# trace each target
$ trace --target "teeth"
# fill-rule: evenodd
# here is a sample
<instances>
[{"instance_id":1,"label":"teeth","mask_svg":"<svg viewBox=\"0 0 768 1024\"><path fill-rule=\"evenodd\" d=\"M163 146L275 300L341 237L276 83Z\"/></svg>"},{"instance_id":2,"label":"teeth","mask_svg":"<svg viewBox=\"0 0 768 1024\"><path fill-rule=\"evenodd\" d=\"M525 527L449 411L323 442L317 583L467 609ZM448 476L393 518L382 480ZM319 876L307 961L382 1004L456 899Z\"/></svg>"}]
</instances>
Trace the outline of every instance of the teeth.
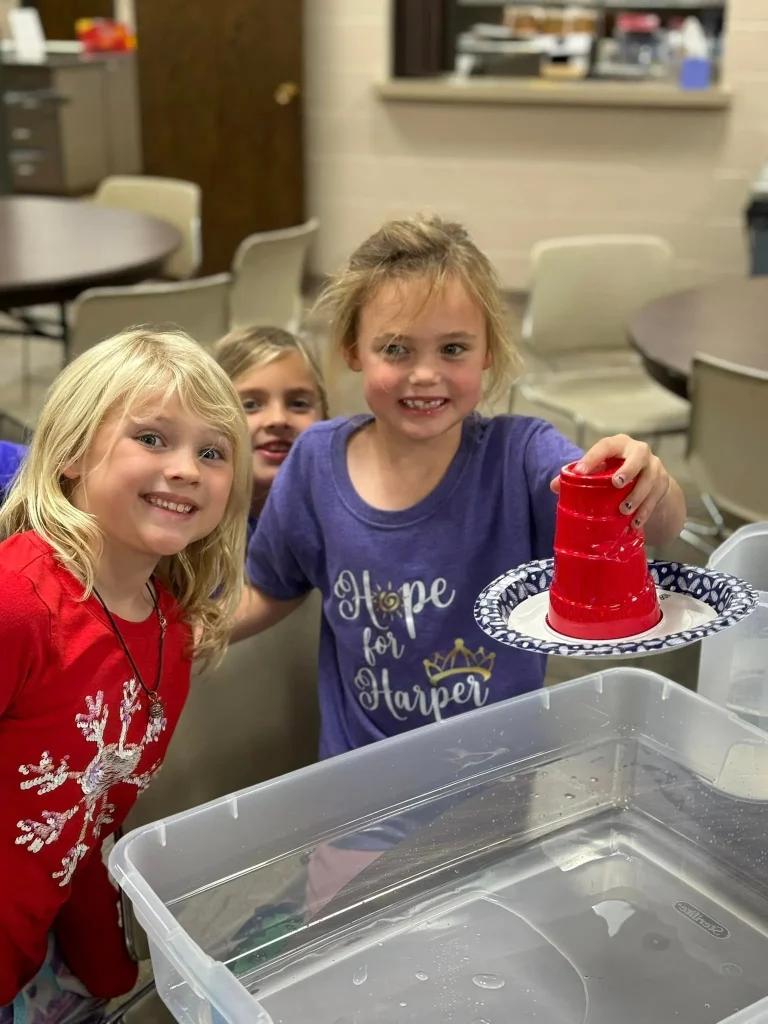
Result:
<instances>
[{"instance_id":1,"label":"teeth","mask_svg":"<svg viewBox=\"0 0 768 1024\"><path fill-rule=\"evenodd\" d=\"M149 496L145 499L152 505L173 511L183 513L188 513L193 510L193 506L186 504L180 504L163 500L154 496Z\"/></svg>"},{"instance_id":2,"label":"teeth","mask_svg":"<svg viewBox=\"0 0 768 1024\"><path fill-rule=\"evenodd\" d=\"M428 409L437 408L444 404L444 399L438 399L428 400L424 399L404 399L404 403L407 407L419 409Z\"/></svg>"}]
</instances>

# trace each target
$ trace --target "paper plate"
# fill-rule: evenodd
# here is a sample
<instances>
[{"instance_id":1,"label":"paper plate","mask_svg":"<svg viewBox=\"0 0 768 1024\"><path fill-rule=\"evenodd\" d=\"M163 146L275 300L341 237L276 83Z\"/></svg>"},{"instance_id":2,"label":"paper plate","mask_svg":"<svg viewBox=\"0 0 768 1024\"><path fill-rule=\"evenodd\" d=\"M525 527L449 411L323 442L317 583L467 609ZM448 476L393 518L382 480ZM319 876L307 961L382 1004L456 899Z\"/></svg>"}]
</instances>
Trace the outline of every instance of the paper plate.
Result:
<instances>
[{"instance_id":1,"label":"paper plate","mask_svg":"<svg viewBox=\"0 0 768 1024\"><path fill-rule=\"evenodd\" d=\"M691 644L732 626L748 615L757 606L757 591L747 583L727 574L676 562L650 561L649 568L658 591L662 615L660 623L652 629L638 636L601 641L587 641L569 638L554 631L546 622L553 571L553 559L529 562L499 577L483 590L475 604L475 618L482 630L495 640L518 649L540 653L590 658L631 658L663 652Z\"/></svg>"}]
</instances>

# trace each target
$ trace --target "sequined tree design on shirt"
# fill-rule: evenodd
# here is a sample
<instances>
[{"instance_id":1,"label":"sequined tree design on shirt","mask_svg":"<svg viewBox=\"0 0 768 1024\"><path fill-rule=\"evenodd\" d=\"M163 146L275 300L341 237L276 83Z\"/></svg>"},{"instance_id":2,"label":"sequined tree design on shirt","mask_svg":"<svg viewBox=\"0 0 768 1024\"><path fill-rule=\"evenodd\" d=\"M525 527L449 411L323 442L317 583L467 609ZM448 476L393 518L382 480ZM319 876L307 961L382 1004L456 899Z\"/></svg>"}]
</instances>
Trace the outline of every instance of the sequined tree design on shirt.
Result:
<instances>
[{"instance_id":1,"label":"sequined tree design on shirt","mask_svg":"<svg viewBox=\"0 0 768 1024\"><path fill-rule=\"evenodd\" d=\"M109 706L104 704L104 691L98 691L95 698L85 697L88 713L76 715L76 725L88 742L96 744L98 752L83 772L70 771L68 754L56 766L49 752L45 750L38 765L20 765L19 772L25 776L34 776L20 784L22 791L37 788L38 796L44 796L73 779L79 784L82 794L72 807L62 812L43 810L40 821L24 820L17 823L21 833L16 838L16 845L26 845L30 852L37 853L45 847L58 842L67 823L82 812L83 820L78 839L61 861L62 869L53 874L62 887L69 883L78 864L87 853L91 842L98 839L104 826L113 823L114 806L108 799L110 788L120 783L136 786L139 791L145 789L159 766L159 760L148 771L134 775L147 744L157 740L166 726L166 718L149 719L144 735L138 744L127 742L127 735L134 716L142 707L140 685L134 678L123 683L123 694L120 704L121 731L118 743L105 744L104 736L109 716Z\"/></svg>"}]
</instances>

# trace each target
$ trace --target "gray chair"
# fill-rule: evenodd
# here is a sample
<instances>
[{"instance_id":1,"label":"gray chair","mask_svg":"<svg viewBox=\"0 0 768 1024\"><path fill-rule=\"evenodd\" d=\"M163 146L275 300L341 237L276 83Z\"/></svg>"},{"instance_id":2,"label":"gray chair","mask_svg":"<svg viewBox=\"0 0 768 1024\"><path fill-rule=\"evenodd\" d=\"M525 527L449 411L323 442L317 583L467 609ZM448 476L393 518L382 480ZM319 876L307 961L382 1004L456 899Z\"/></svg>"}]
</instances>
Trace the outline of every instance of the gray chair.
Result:
<instances>
[{"instance_id":1,"label":"gray chair","mask_svg":"<svg viewBox=\"0 0 768 1024\"><path fill-rule=\"evenodd\" d=\"M199 185L180 179L142 175L110 176L102 180L91 201L103 205L122 208L150 215L174 225L181 234L183 244L166 260L163 270L163 277L182 280L191 278L197 273L202 261L201 220L202 191Z\"/></svg>"},{"instance_id":2,"label":"gray chair","mask_svg":"<svg viewBox=\"0 0 768 1024\"><path fill-rule=\"evenodd\" d=\"M568 419L575 425L577 443L584 447L588 431L601 436L624 433L653 440L666 434L685 432L690 412L688 403L653 382L630 349L626 329L630 315L641 306L671 290L673 252L662 238L618 235L562 238L542 242L533 249L531 293L524 326L524 340L533 356L544 368L539 372L527 373L518 386L520 395L534 405Z\"/></svg>"},{"instance_id":3,"label":"gray chair","mask_svg":"<svg viewBox=\"0 0 768 1024\"><path fill-rule=\"evenodd\" d=\"M768 478L765 470L768 447L768 373L734 364L710 356L699 355L695 357L689 389L692 405L687 452L687 465L711 519L709 525L689 520L681 535L684 540L708 554L729 532L723 517L724 512L742 522L760 522L768 520Z\"/></svg>"},{"instance_id":4,"label":"gray chair","mask_svg":"<svg viewBox=\"0 0 768 1024\"><path fill-rule=\"evenodd\" d=\"M142 324L173 325L180 327L203 345L211 344L227 332L228 324L228 298L230 279L228 273L181 282L158 282L144 283L134 286L90 289L79 295L70 308L70 347L73 358L102 340L132 325Z\"/></svg>"},{"instance_id":5,"label":"gray chair","mask_svg":"<svg viewBox=\"0 0 768 1024\"><path fill-rule=\"evenodd\" d=\"M258 325L274 325L296 332L302 324L302 279L308 251L319 229L319 221L313 218L304 224L284 229L253 234L243 240L236 251L232 266L232 287L230 299L230 323L232 330Z\"/></svg>"}]
</instances>

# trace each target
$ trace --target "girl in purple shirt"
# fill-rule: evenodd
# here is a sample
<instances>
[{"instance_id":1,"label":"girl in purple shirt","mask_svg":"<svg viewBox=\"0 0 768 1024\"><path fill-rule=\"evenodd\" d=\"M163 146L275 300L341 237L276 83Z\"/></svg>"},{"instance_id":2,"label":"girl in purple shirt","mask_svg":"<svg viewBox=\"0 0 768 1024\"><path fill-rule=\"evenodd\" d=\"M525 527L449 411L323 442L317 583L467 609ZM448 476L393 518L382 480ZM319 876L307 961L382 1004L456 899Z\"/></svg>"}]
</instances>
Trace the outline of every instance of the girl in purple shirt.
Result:
<instances>
[{"instance_id":1,"label":"girl in purple shirt","mask_svg":"<svg viewBox=\"0 0 768 1024\"><path fill-rule=\"evenodd\" d=\"M637 527L644 524L650 544L663 544L678 534L686 516L682 492L647 445L622 435L602 440L585 455L544 420L519 416L483 417L476 410L481 400L510 388L520 363L508 336L503 298L492 266L461 226L436 218L388 222L359 248L320 300L331 319L331 345L361 377L370 414L316 424L299 437L272 488L247 554L247 586L240 609L236 637L251 635L284 618L315 587L324 598L318 681L322 720L320 756L336 755L382 738L535 689L544 683L545 658L489 643L474 621L473 606L479 591L499 574L529 560L552 556L558 471L576 459L589 472L611 455L623 459L614 477L617 488L634 479L635 487L621 509Z\"/></svg>"}]
</instances>

